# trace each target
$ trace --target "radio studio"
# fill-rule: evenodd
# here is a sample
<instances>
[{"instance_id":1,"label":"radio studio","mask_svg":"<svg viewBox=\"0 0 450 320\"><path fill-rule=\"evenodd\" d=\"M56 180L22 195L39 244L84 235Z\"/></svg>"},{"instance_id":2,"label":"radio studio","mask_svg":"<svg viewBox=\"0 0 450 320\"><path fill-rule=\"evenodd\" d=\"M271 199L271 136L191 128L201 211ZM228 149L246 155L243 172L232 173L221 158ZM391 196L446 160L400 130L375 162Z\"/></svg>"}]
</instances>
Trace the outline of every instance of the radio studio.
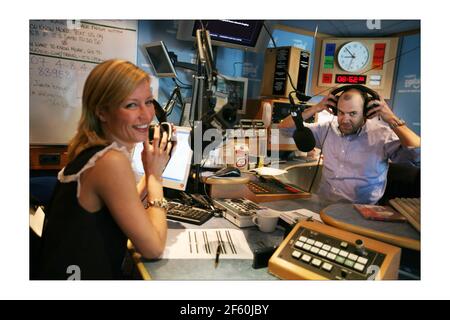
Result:
<instances>
[{"instance_id":1,"label":"radio studio","mask_svg":"<svg viewBox=\"0 0 450 320\"><path fill-rule=\"evenodd\" d=\"M29 147L30 153L29 278L35 280L420 280L420 20L29 20Z\"/></svg>"}]
</instances>

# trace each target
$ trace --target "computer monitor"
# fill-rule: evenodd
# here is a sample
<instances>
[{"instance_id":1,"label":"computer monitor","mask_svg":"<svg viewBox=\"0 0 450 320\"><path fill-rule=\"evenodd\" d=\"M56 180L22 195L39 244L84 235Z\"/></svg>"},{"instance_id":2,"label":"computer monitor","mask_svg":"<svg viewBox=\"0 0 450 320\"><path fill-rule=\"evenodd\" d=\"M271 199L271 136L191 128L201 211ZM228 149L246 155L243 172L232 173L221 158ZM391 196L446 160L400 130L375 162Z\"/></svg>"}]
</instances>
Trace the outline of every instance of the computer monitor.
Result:
<instances>
[{"instance_id":1,"label":"computer monitor","mask_svg":"<svg viewBox=\"0 0 450 320\"><path fill-rule=\"evenodd\" d=\"M152 65L154 70L157 77L167 77L176 78L176 72L168 53L168 51L163 41L154 42L147 44L143 45L144 50Z\"/></svg>"},{"instance_id":2,"label":"computer monitor","mask_svg":"<svg viewBox=\"0 0 450 320\"><path fill-rule=\"evenodd\" d=\"M200 20L183 20L179 22L177 35L177 39L182 40L190 40L195 39L197 30L202 28L202 24L209 31L213 46L214 45L235 48L256 52L265 49L269 40L268 34L262 30L264 21L262 20L232 20Z\"/></svg>"},{"instance_id":3,"label":"computer monitor","mask_svg":"<svg viewBox=\"0 0 450 320\"><path fill-rule=\"evenodd\" d=\"M162 175L163 186L168 188L180 190L185 190L189 176L192 160L193 152L190 146L190 140L191 128L187 127L176 127L176 137L177 141L171 153L171 157ZM132 160L132 166L137 178L140 179L144 174L144 169L142 164L141 155L143 148L142 143L138 143L133 151Z\"/></svg>"},{"instance_id":4,"label":"computer monitor","mask_svg":"<svg viewBox=\"0 0 450 320\"><path fill-rule=\"evenodd\" d=\"M241 77L231 77L222 75L218 75L217 78L216 92L221 94L227 97L227 103L236 107L237 113L241 114L245 114L246 110L247 97L248 83L248 79Z\"/></svg>"}]
</instances>

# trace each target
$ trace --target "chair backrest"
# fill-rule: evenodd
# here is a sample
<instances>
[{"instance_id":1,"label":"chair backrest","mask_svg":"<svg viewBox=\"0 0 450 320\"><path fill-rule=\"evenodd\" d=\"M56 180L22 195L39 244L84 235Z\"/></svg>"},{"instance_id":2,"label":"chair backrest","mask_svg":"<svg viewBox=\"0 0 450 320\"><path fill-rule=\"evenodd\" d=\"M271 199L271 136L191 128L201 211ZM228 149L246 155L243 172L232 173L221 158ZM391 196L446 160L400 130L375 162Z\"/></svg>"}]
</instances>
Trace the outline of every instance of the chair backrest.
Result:
<instances>
[{"instance_id":1,"label":"chair backrest","mask_svg":"<svg viewBox=\"0 0 450 320\"><path fill-rule=\"evenodd\" d=\"M408 198L416 198L420 197L420 167L417 167L410 164L398 163L390 163L387 178L387 184L385 192L382 198L380 199L379 204L383 205L387 203L388 200L399 197Z\"/></svg>"},{"instance_id":2,"label":"chair backrest","mask_svg":"<svg viewBox=\"0 0 450 320\"><path fill-rule=\"evenodd\" d=\"M45 176L41 177L34 177L30 178L30 203L34 205L41 205L45 207L49 204L52 194L57 182L57 177L53 176Z\"/></svg>"}]
</instances>

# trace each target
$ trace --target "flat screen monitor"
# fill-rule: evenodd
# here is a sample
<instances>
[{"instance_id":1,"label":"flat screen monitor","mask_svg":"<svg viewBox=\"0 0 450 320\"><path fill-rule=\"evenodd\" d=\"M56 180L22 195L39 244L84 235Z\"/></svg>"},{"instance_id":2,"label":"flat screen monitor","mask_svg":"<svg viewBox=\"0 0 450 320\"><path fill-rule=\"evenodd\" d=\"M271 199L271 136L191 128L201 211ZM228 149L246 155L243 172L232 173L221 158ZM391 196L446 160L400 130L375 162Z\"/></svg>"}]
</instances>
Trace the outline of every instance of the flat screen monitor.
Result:
<instances>
[{"instance_id":1,"label":"flat screen monitor","mask_svg":"<svg viewBox=\"0 0 450 320\"><path fill-rule=\"evenodd\" d=\"M269 38L267 34L263 29L263 20L200 20L180 20L177 34L177 38L181 40L191 40L195 38L197 30L202 28L202 24L210 32L211 41L213 45L223 46L241 49L249 51L260 51L267 47L267 45Z\"/></svg>"},{"instance_id":2,"label":"flat screen monitor","mask_svg":"<svg viewBox=\"0 0 450 320\"><path fill-rule=\"evenodd\" d=\"M154 70L157 77L167 77L176 78L176 72L168 53L167 49L163 41L154 42L147 44L143 45L144 50L152 65Z\"/></svg>"},{"instance_id":3,"label":"flat screen monitor","mask_svg":"<svg viewBox=\"0 0 450 320\"><path fill-rule=\"evenodd\" d=\"M236 107L237 113L241 114L245 114L246 110L247 97L248 83L248 79L241 77L233 77L218 75L217 77L216 92L222 95L227 97L227 103L235 107Z\"/></svg>"},{"instance_id":4,"label":"flat screen monitor","mask_svg":"<svg viewBox=\"0 0 450 320\"><path fill-rule=\"evenodd\" d=\"M171 153L171 157L162 175L163 186L168 188L180 190L185 190L189 176L193 152L190 146L190 138L191 128L187 127L176 127L176 137L177 141ZM142 143L137 143L133 151L132 160L132 166L137 179L140 179L144 174L144 170L141 159L141 153L143 149Z\"/></svg>"}]
</instances>

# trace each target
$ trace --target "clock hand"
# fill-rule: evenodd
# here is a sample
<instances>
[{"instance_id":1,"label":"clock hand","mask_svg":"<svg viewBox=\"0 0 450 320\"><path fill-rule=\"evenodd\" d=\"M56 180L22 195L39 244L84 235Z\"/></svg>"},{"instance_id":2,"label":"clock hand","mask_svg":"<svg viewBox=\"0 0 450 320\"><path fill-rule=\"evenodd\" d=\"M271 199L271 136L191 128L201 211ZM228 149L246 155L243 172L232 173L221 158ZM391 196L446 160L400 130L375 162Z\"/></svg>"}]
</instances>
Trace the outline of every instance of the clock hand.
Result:
<instances>
[{"instance_id":1,"label":"clock hand","mask_svg":"<svg viewBox=\"0 0 450 320\"><path fill-rule=\"evenodd\" d=\"M351 65L354 59L354 58L353 56L350 60L350 62L348 66L349 69Z\"/></svg>"},{"instance_id":2,"label":"clock hand","mask_svg":"<svg viewBox=\"0 0 450 320\"><path fill-rule=\"evenodd\" d=\"M350 54L352 57L353 58L355 58L354 54L353 54L349 51L347 47L345 47L345 51L346 49Z\"/></svg>"}]
</instances>

